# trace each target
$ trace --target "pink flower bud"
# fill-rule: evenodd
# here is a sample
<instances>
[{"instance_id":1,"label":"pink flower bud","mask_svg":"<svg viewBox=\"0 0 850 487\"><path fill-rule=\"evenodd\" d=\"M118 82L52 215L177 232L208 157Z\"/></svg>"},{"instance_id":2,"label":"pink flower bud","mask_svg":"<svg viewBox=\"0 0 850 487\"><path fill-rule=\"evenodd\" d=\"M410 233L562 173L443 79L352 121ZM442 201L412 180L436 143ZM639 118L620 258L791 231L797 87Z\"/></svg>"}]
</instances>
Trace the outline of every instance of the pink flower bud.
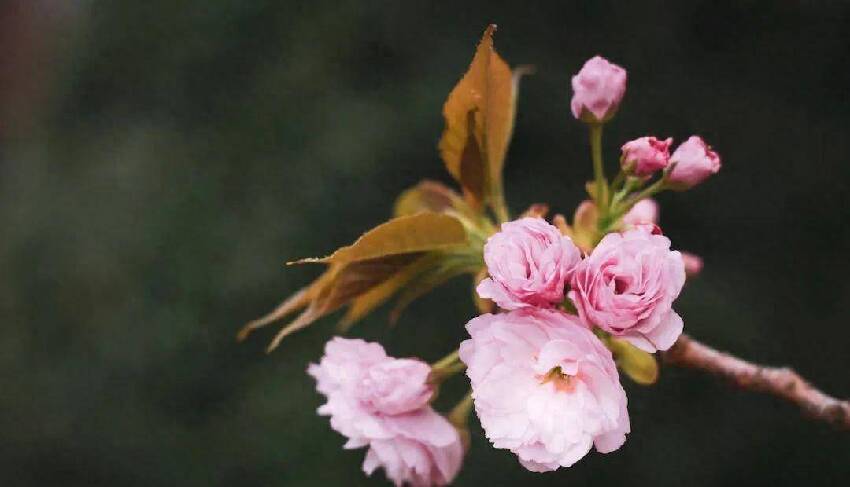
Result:
<instances>
[{"instance_id":1,"label":"pink flower bud","mask_svg":"<svg viewBox=\"0 0 850 487\"><path fill-rule=\"evenodd\" d=\"M631 226L635 226L647 224L653 224L657 223L659 211L659 206L657 202L649 197L638 202L623 216L622 221L624 225Z\"/></svg>"},{"instance_id":2,"label":"pink flower bud","mask_svg":"<svg viewBox=\"0 0 850 487\"><path fill-rule=\"evenodd\" d=\"M626 89L627 73L622 67L611 63L599 55L586 62L578 74L572 77L573 96L571 102L571 111L576 118L586 122L605 122L614 116L623 97Z\"/></svg>"},{"instance_id":3,"label":"pink flower bud","mask_svg":"<svg viewBox=\"0 0 850 487\"><path fill-rule=\"evenodd\" d=\"M682 251L681 254L684 265L685 272L688 277L694 277L698 275L701 271L703 267L703 260L700 256L688 252Z\"/></svg>"},{"instance_id":4,"label":"pink flower bud","mask_svg":"<svg viewBox=\"0 0 850 487\"><path fill-rule=\"evenodd\" d=\"M716 173L720 170L721 164L720 157L699 136L692 136L675 150L670 159L670 163L674 165L667 177L672 188L681 190L688 189L701 182L711 175Z\"/></svg>"},{"instance_id":5,"label":"pink flower bud","mask_svg":"<svg viewBox=\"0 0 850 487\"><path fill-rule=\"evenodd\" d=\"M667 166L670 159L669 149L672 142L672 137L665 140L660 140L655 137L642 137L626 143L622 147L622 155L621 162L623 169L636 176L641 177L647 177Z\"/></svg>"}]
</instances>

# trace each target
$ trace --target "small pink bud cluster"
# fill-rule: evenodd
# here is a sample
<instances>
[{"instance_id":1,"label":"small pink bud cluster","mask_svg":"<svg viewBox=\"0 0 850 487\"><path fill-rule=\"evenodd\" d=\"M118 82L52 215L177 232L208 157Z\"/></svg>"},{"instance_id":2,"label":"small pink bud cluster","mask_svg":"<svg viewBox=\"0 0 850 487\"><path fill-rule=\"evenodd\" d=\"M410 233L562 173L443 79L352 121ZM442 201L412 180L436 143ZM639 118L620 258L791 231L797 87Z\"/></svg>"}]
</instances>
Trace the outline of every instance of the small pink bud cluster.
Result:
<instances>
[{"instance_id":1,"label":"small pink bud cluster","mask_svg":"<svg viewBox=\"0 0 850 487\"><path fill-rule=\"evenodd\" d=\"M440 486L450 483L459 471L464 452L459 433L444 417L434 411L429 404L434 391L427 381L432 368L419 360L389 358L380 344L337 337L326 343L325 353L320 362L309 366L308 373L316 379L318 391L326 396L327 402L318 409L319 414L329 416L332 428L348 438L345 449L369 447L362 469L369 475L378 468L383 469L396 486L409 485L417 487Z\"/></svg>"},{"instance_id":2,"label":"small pink bud cluster","mask_svg":"<svg viewBox=\"0 0 850 487\"><path fill-rule=\"evenodd\" d=\"M641 178L647 178L660 170L668 169L667 178L668 186L672 189L680 190L689 189L719 171L721 164L719 156L699 136L692 136L678 147L671 156L669 150L672 143L672 138L662 140L652 136L646 136L628 142L622 146L621 166L628 174ZM578 73L572 77L573 96L571 102L571 110L575 118L587 123L596 124L607 122L616 114L626 91L627 74L626 70L600 56L595 56L586 62Z\"/></svg>"},{"instance_id":3,"label":"small pink bud cluster","mask_svg":"<svg viewBox=\"0 0 850 487\"><path fill-rule=\"evenodd\" d=\"M652 176L655 172L669 168L666 178L669 188L679 190L688 189L700 183L713 174L717 173L722 165L719 156L699 136L692 136L682 144L670 156L669 149L673 139L669 138L663 141L651 136L636 139L626 143L622 146L621 166L625 172L636 177L645 178Z\"/></svg>"}]
</instances>

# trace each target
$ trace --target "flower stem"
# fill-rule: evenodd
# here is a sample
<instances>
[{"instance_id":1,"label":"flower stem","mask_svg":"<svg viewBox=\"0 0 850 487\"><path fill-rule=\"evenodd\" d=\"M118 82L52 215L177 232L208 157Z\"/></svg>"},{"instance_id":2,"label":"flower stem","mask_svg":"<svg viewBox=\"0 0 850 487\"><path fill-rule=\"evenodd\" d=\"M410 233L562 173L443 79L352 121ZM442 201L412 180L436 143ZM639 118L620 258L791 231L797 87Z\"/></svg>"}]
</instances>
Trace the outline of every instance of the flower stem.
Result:
<instances>
[{"instance_id":1,"label":"flower stem","mask_svg":"<svg viewBox=\"0 0 850 487\"><path fill-rule=\"evenodd\" d=\"M430 381L435 384L438 384L450 377L464 370L466 366L459 358L459 351L456 350L436 362L431 367L432 371Z\"/></svg>"},{"instance_id":2,"label":"flower stem","mask_svg":"<svg viewBox=\"0 0 850 487\"><path fill-rule=\"evenodd\" d=\"M453 364L455 362L459 361L459 350L455 350L444 357L433 364L432 365L432 369L443 368Z\"/></svg>"},{"instance_id":3,"label":"flower stem","mask_svg":"<svg viewBox=\"0 0 850 487\"><path fill-rule=\"evenodd\" d=\"M590 125L590 142L594 172L595 186L595 197L596 203L601 215L606 216L608 208L607 183L605 176L602 155L602 138L603 124L599 123L594 123Z\"/></svg>"},{"instance_id":4,"label":"flower stem","mask_svg":"<svg viewBox=\"0 0 850 487\"><path fill-rule=\"evenodd\" d=\"M612 221L629 211L636 203L659 192L665 188L666 181L664 177L657 181L623 202L622 206L616 207L612 213Z\"/></svg>"},{"instance_id":5,"label":"flower stem","mask_svg":"<svg viewBox=\"0 0 850 487\"><path fill-rule=\"evenodd\" d=\"M467 423L468 417L474 404L471 391L449 412L448 417L449 421L457 428L465 428Z\"/></svg>"}]
</instances>

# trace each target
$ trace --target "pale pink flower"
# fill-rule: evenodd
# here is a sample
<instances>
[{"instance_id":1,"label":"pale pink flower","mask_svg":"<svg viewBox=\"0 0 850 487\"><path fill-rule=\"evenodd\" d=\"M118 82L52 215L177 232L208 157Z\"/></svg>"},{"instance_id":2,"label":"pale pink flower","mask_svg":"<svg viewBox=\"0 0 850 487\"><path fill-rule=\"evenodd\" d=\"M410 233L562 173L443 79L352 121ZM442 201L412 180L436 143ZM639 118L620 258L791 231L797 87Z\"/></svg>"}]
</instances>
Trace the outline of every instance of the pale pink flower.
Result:
<instances>
[{"instance_id":1,"label":"pale pink flower","mask_svg":"<svg viewBox=\"0 0 850 487\"><path fill-rule=\"evenodd\" d=\"M675 150L670 159L672 168L667 176L668 181L673 189L687 189L701 182L711 175L717 173L721 167L720 156L698 136L692 136Z\"/></svg>"},{"instance_id":2,"label":"pale pink flower","mask_svg":"<svg viewBox=\"0 0 850 487\"><path fill-rule=\"evenodd\" d=\"M640 177L646 177L650 176L657 171L665 168L670 160L670 156L669 149L672 143L673 139L660 140L655 137L642 137L628 142L622 146L622 152L621 163L624 170L628 170L630 174Z\"/></svg>"},{"instance_id":3,"label":"pale pink flower","mask_svg":"<svg viewBox=\"0 0 850 487\"><path fill-rule=\"evenodd\" d=\"M539 472L570 466L587 454L593 445L598 452L606 453L619 449L630 429L626 398L611 354L593 334L574 317L556 310L524 309L500 314L485 314L471 320L466 326L471 337L460 345L460 358L467 366L467 374L471 380L475 410L487 437L495 447L512 451L527 469Z\"/></svg>"},{"instance_id":4,"label":"pale pink flower","mask_svg":"<svg viewBox=\"0 0 850 487\"><path fill-rule=\"evenodd\" d=\"M678 297L685 280L684 266L680 252L670 250L670 239L653 232L654 225L641 225L625 232L607 234L593 251L575 270L569 295L583 321L589 325L595 325L612 334L627 340L637 347L649 352L668 349L681 334L683 323L679 315L672 310L672 303Z\"/></svg>"},{"instance_id":5,"label":"pale pink flower","mask_svg":"<svg viewBox=\"0 0 850 487\"><path fill-rule=\"evenodd\" d=\"M571 275L573 269L581 258L581 253L569 237L562 234L558 229L541 218L528 217L502 224L501 231L491 236L484 246L484 257L490 277L481 281L477 288L479 296L491 299L504 309L515 309L523 307L549 307L564 300L564 285Z\"/></svg>"},{"instance_id":6,"label":"pale pink flower","mask_svg":"<svg viewBox=\"0 0 850 487\"><path fill-rule=\"evenodd\" d=\"M695 254L688 252L681 251L681 255L683 260L685 272L688 277L694 277L698 275L701 271L703 267L703 259L699 256Z\"/></svg>"},{"instance_id":7,"label":"pale pink flower","mask_svg":"<svg viewBox=\"0 0 850 487\"><path fill-rule=\"evenodd\" d=\"M658 220L659 206L655 200L650 198L646 198L637 202L622 218L623 225L634 226L648 224L656 224Z\"/></svg>"},{"instance_id":8,"label":"pale pink flower","mask_svg":"<svg viewBox=\"0 0 850 487\"><path fill-rule=\"evenodd\" d=\"M406 484L417 486L447 485L459 471L463 450L459 434L449 422L430 407L429 402L433 394L433 388L428 382L431 367L419 360L389 358L380 345L359 340L335 337L326 344L325 353L320 362L309 366L308 373L316 379L318 391L326 396L327 402L318 409L319 415L330 416L331 427L348 438L345 449L369 447L363 467L368 475L381 466L397 487Z\"/></svg>"},{"instance_id":9,"label":"pale pink flower","mask_svg":"<svg viewBox=\"0 0 850 487\"><path fill-rule=\"evenodd\" d=\"M427 407L416 412L385 418L384 422L388 431L393 434L389 439L372 439L363 464L363 471L370 476L377 468L383 468L388 478L398 487L405 485L417 487L443 486L451 483L459 471L464 453L464 448L458 431L442 416Z\"/></svg>"},{"instance_id":10,"label":"pale pink flower","mask_svg":"<svg viewBox=\"0 0 850 487\"><path fill-rule=\"evenodd\" d=\"M586 62L578 73L572 77L573 96L571 102L571 111L576 118L586 122L605 122L614 116L626 90L627 73L623 68L599 56L595 56Z\"/></svg>"}]
</instances>

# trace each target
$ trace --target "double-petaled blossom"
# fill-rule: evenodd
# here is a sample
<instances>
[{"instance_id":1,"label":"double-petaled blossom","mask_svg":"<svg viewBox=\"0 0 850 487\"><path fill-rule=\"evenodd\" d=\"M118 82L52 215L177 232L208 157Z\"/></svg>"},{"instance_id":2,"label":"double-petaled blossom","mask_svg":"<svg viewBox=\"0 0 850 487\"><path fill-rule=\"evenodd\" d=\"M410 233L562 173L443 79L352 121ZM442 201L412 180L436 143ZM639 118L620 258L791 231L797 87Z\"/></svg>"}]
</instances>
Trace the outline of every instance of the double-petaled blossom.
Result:
<instances>
[{"instance_id":1,"label":"double-petaled blossom","mask_svg":"<svg viewBox=\"0 0 850 487\"><path fill-rule=\"evenodd\" d=\"M570 466L587 454L593 445L601 453L613 452L622 445L630 429L625 392L621 386L613 357L595 335L574 317L556 310L523 309L501 314L485 314L471 320L466 326L471 337L460 345L460 358L467 366L467 374L471 380L475 410L487 437L495 447L512 451L527 469L539 472Z\"/></svg>"},{"instance_id":2,"label":"double-petaled blossom","mask_svg":"<svg viewBox=\"0 0 850 487\"><path fill-rule=\"evenodd\" d=\"M578 73L572 77L573 96L571 102L571 111L576 118L586 122L597 123L606 121L613 117L617 110L626 90L627 74L625 69L599 56L595 56L586 62Z\"/></svg>"},{"instance_id":3,"label":"double-petaled blossom","mask_svg":"<svg viewBox=\"0 0 850 487\"><path fill-rule=\"evenodd\" d=\"M670 158L669 149L672 143L673 139L660 140L655 137L648 136L639 138L628 142L622 146L621 164L624 170L631 174L641 178L648 177L657 171L663 169L668 165Z\"/></svg>"},{"instance_id":4,"label":"double-petaled blossom","mask_svg":"<svg viewBox=\"0 0 850 487\"><path fill-rule=\"evenodd\" d=\"M569 296L583 321L589 325L595 325L612 334L627 340L637 347L649 352L668 349L676 340L681 333L683 325L682 319L672 308L673 301L678 297L685 280L684 264L679 252L670 250L670 240L654 231L657 227L645 225L620 233L612 233L605 236L589 256L578 265L573 275L572 286Z\"/></svg>"},{"instance_id":5,"label":"double-petaled blossom","mask_svg":"<svg viewBox=\"0 0 850 487\"><path fill-rule=\"evenodd\" d=\"M326 344L325 353L320 362L309 366L308 373L316 379L318 391L326 396L327 402L318 409L319 414L329 416L332 428L348 438L345 448L369 447L363 466L367 475L382 467L396 486L408 485L423 487L449 484L459 471L463 455L463 446L458 432L445 418L434 411L428 404L434 391L428 382L430 367L419 360L389 358L380 345L357 339L347 339L335 337Z\"/></svg>"},{"instance_id":6,"label":"double-petaled blossom","mask_svg":"<svg viewBox=\"0 0 850 487\"><path fill-rule=\"evenodd\" d=\"M687 189L701 182L713 174L717 173L721 167L720 156L698 136L691 136L676 149L670 158L670 162L673 166L666 178L671 188L678 189Z\"/></svg>"},{"instance_id":7,"label":"double-petaled blossom","mask_svg":"<svg viewBox=\"0 0 850 487\"><path fill-rule=\"evenodd\" d=\"M479 296L491 299L504 309L510 310L526 307L549 307L564 301L564 287L581 257L581 253L569 237L562 234L558 229L541 218L528 217L502 224L501 231L491 236L484 246L484 257L490 277L481 281L477 289Z\"/></svg>"}]
</instances>

